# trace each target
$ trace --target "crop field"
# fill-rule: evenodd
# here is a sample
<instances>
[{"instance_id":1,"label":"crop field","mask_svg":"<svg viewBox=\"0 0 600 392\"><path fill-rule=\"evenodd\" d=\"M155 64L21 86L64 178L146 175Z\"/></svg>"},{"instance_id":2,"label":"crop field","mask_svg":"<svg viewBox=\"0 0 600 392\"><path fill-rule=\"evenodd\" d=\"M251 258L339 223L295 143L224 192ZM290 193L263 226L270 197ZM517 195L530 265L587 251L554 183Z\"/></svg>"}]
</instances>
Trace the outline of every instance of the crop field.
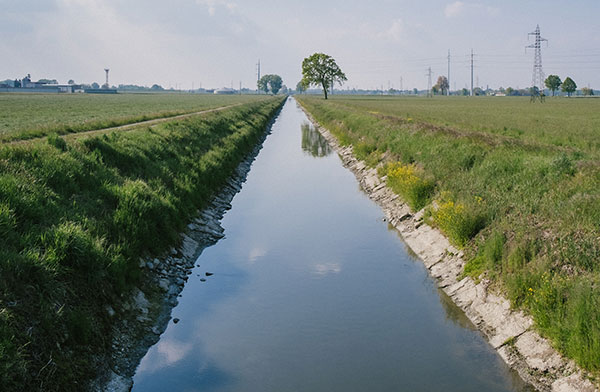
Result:
<instances>
[{"instance_id":1,"label":"crop field","mask_svg":"<svg viewBox=\"0 0 600 392\"><path fill-rule=\"evenodd\" d=\"M264 99L264 96L241 95L224 96L220 95L178 94L174 93L122 94L22 94L0 94L0 142L40 137L55 133L60 135L70 133L93 130L128 124L151 119L162 118L240 103Z\"/></svg>"},{"instance_id":2,"label":"crop field","mask_svg":"<svg viewBox=\"0 0 600 392\"><path fill-rule=\"evenodd\" d=\"M321 124L332 131L344 145L352 144L356 155L388 177L388 184L415 210L425 208L427 222L441 229L454 244L465 251L467 263L463 274L477 278L486 277L512 301L513 306L522 308L532 315L540 332L551 340L556 348L590 371L600 372L600 99L547 98L545 103L530 103L528 98L508 97L471 98L453 97L424 98L360 97L336 97L326 101L319 97L299 96L299 100Z\"/></svg>"},{"instance_id":3,"label":"crop field","mask_svg":"<svg viewBox=\"0 0 600 392\"><path fill-rule=\"evenodd\" d=\"M264 134L267 125L284 101L284 97L264 97L226 110L163 123L153 128L140 127L128 132L115 132L71 140L52 135L35 143L0 145L0 385L2 390L80 391L96 373L98 355L111 346L112 322L104 307L118 302L121 295L141 282L140 257L158 257L180 241L180 233L199 209L203 208L230 177L241 160L251 152ZM186 109L196 110L198 106L240 102L235 97L193 97ZM91 109L97 97L69 97ZM140 100L133 107L142 108L147 97L131 96L117 99ZM168 100L182 97L159 96L148 99ZM103 107L100 111L108 116L109 110ZM133 114L133 108L121 110ZM48 108L45 116L52 117ZM161 106L157 100L155 110Z\"/></svg>"}]
</instances>

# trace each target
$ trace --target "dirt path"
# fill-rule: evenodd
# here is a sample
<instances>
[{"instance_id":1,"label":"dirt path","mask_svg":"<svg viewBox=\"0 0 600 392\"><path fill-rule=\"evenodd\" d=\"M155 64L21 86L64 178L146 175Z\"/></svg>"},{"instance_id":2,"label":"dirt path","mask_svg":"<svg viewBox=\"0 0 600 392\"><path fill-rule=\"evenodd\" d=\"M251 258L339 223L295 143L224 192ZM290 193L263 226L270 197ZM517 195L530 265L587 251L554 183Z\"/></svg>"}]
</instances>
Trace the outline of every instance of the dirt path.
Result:
<instances>
[{"instance_id":1,"label":"dirt path","mask_svg":"<svg viewBox=\"0 0 600 392\"><path fill-rule=\"evenodd\" d=\"M77 138L95 136L101 134L113 132L129 131L141 127L151 127L165 122L182 119L224 110L245 104L243 103L237 103L239 104L234 104L200 111L165 117L148 120L113 127L91 130L61 135L59 136L66 140L73 140ZM38 137L30 139L10 141L0 144L15 145L39 142L46 139L47 136Z\"/></svg>"}]
</instances>

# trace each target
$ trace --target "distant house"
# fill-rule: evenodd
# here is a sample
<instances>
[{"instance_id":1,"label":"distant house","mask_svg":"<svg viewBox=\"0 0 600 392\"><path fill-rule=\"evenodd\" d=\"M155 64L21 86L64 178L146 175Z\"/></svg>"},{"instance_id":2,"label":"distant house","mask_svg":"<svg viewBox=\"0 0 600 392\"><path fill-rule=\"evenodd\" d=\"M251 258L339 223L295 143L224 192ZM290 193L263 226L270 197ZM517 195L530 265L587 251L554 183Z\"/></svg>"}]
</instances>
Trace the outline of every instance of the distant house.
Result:
<instances>
[{"instance_id":1,"label":"distant house","mask_svg":"<svg viewBox=\"0 0 600 392\"><path fill-rule=\"evenodd\" d=\"M225 88L227 87L223 88L222 88L214 90L214 94L222 95L226 95L229 94L229 95L237 93L235 92L237 91L231 88Z\"/></svg>"},{"instance_id":2,"label":"distant house","mask_svg":"<svg viewBox=\"0 0 600 392\"><path fill-rule=\"evenodd\" d=\"M45 79L35 82L31 81L31 75L27 74L23 79L12 81L9 80L0 82L0 88L2 92L21 92L44 93L70 93L83 91L80 85L72 84L60 85L54 80Z\"/></svg>"}]
</instances>

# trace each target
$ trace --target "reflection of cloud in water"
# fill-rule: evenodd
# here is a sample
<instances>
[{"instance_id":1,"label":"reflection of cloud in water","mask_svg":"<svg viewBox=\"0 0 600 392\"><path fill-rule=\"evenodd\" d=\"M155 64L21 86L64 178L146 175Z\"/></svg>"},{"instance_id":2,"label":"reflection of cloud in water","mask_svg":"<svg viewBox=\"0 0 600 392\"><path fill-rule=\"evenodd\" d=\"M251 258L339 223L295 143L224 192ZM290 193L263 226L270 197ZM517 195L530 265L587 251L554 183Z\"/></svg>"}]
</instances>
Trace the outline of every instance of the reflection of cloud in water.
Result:
<instances>
[{"instance_id":1,"label":"reflection of cloud in water","mask_svg":"<svg viewBox=\"0 0 600 392\"><path fill-rule=\"evenodd\" d=\"M341 265L338 263L334 263L328 262L330 263L326 263L318 264L314 266L313 273L320 276L324 276L330 274L337 274L341 272Z\"/></svg>"},{"instance_id":2,"label":"reflection of cloud in water","mask_svg":"<svg viewBox=\"0 0 600 392\"><path fill-rule=\"evenodd\" d=\"M140 374L146 371L153 372L160 369L174 364L180 361L193 349L193 343L184 343L171 340L160 340L152 350L152 352L145 356L141 362L136 372Z\"/></svg>"},{"instance_id":3,"label":"reflection of cloud in water","mask_svg":"<svg viewBox=\"0 0 600 392\"><path fill-rule=\"evenodd\" d=\"M258 247L256 247L252 249L251 250L249 254L248 259L251 263L253 263L258 259L265 256L267 252L265 249Z\"/></svg>"}]
</instances>

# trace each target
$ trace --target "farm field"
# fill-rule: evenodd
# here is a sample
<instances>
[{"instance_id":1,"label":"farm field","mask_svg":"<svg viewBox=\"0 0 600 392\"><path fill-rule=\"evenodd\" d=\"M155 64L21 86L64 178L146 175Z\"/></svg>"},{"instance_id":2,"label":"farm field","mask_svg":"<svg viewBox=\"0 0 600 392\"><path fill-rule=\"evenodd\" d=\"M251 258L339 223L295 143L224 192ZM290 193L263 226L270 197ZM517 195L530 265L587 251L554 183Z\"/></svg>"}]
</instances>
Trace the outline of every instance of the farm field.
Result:
<instances>
[{"instance_id":1,"label":"farm field","mask_svg":"<svg viewBox=\"0 0 600 392\"><path fill-rule=\"evenodd\" d=\"M110 349L112 338L111 319L104 308L117 302L142 280L139 257L157 257L178 243L182 231L199 209L203 208L230 177L241 160L251 152L264 135L267 125L282 104L284 97L263 97L225 110L162 123L152 128L142 127L126 132L113 132L97 136L68 140L52 135L33 143L0 145L0 299L0 384L3 390L81 391L100 366L98 354ZM211 97L187 103L186 110L208 105L239 102L235 97ZM146 97L130 96L122 99L142 99L124 111L133 113L135 107L140 108ZM98 110L109 118L110 109L104 107ZM96 98L83 102L90 109ZM156 99L180 99L159 95Z\"/></svg>"},{"instance_id":2,"label":"farm field","mask_svg":"<svg viewBox=\"0 0 600 392\"><path fill-rule=\"evenodd\" d=\"M388 183L415 211L424 208L427 222L441 229L453 244L464 250L467 258L464 274L482 279L486 278L512 301L513 306L523 308L534 317L537 329L552 341L555 347L587 369L597 373L600 369L600 175L598 156L600 148L600 100L586 99L547 98L546 103L530 103L528 98L498 97L481 98L443 97L436 98L348 97L337 96L327 101L315 96L296 96L301 104L325 127L331 130L344 145L353 144L355 154L388 177Z\"/></svg>"},{"instance_id":3,"label":"farm field","mask_svg":"<svg viewBox=\"0 0 600 392\"><path fill-rule=\"evenodd\" d=\"M3 142L40 137L55 133L59 135L99 129L128 124L152 119L168 117L230 105L264 99L264 96L240 95L225 96L221 95L177 94L173 93L123 94L21 94L12 93L8 94L0 94L0 142Z\"/></svg>"}]
</instances>

